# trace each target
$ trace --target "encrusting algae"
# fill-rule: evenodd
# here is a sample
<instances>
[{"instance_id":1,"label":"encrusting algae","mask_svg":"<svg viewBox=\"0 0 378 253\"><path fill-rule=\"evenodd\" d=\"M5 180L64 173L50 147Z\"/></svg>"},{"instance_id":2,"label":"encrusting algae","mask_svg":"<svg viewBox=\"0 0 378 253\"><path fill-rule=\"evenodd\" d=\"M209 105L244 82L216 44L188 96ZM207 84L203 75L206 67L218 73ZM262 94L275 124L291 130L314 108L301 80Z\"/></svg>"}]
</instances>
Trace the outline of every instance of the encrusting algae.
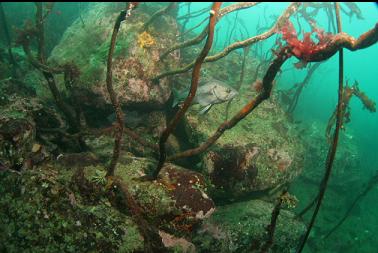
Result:
<instances>
[{"instance_id":1,"label":"encrusting algae","mask_svg":"<svg viewBox=\"0 0 378 253\"><path fill-rule=\"evenodd\" d=\"M144 31L144 32L138 35L138 37L137 42L140 48L145 49L150 47L156 44L156 42L155 40L148 32Z\"/></svg>"}]
</instances>

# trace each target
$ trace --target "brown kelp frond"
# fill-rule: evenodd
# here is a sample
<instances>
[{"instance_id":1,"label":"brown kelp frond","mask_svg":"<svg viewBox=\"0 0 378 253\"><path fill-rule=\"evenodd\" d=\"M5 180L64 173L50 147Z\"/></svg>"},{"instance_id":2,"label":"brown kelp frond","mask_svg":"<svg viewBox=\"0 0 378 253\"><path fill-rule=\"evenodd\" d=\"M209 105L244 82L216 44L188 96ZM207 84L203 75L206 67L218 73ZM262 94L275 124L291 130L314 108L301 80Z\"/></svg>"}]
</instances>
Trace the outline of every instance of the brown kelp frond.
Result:
<instances>
[{"instance_id":1,"label":"brown kelp frond","mask_svg":"<svg viewBox=\"0 0 378 253\"><path fill-rule=\"evenodd\" d=\"M357 39L345 33L340 32L340 33L334 35L326 34L320 29L315 30L320 42L315 43L310 37L310 34L306 35L303 41L298 39L296 31L291 22L286 22L281 32L283 35L283 39L291 46L293 55L300 60L306 62L317 62L326 60L335 54L341 47L353 51L369 47L378 41L378 23L370 30L361 35Z\"/></svg>"},{"instance_id":2,"label":"brown kelp frond","mask_svg":"<svg viewBox=\"0 0 378 253\"><path fill-rule=\"evenodd\" d=\"M199 154L206 150L227 130L232 128L258 106L265 99L269 98L272 87L272 83L274 79L281 67L287 59L294 55L301 60L305 60L308 62L313 62L324 61L332 56L339 50L345 47L353 51L368 47L374 44L378 39L378 23L374 28L363 34L357 39L345 33L340 33L332 36L328 42L315 50L307 50L307 47L303 48L298 46L294 43L286 46L281 46L278 52L275 52L276 57L270 65L263 79L263 90L257 97L252 100L240 111L232 119L221 124L213 135L206 141L196 148L190 149L168 157L168 160L174 160ZM289 6L276 23L274 27L283 29L285 34L292 33L291 29L285 31L288 18L297 10L299 6L298 2ZM305 55L305 59L300 58Z\"/></svg>"}]
</instances>

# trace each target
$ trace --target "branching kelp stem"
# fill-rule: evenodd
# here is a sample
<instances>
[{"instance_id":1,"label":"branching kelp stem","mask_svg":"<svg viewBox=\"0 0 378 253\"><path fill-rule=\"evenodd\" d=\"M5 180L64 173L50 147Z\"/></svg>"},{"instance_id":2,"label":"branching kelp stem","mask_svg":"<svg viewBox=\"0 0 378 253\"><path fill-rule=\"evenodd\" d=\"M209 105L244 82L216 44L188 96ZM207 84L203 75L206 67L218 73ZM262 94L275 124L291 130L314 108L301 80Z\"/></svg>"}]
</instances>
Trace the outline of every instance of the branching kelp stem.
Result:
<instances>
[{"instance_id":1,"label":"branching kelp stem","mask_svg":"<svg viewBox=\"0 0 378 253\"><path fill-rule=\"evenodd\" d=\"M273 61L269 67L263 79L263 88L261 92L252 100L239 111L233 118L228 121L226 121L220 125L215 133L205 142L196 148L187 150L181 153L168 157L168 160L174 160L195 155L203 152L209 148L226 130L230 129L236 125L239 121L243 119L258 106L261 102L270 97L271 92L274 80L277 73L280 69L282 65L289 57L289 47L284 47L277 53L277 57Z\"/></svg>"},{"instance_id":2,"label":"branching kelp stem","mask_svg":"<svg viewBox=\"0 0 378 253\"><path fill-rule=\"evenodd\" d=\"M349 216L351 212L355 206L372 188L378 184L378 172L376 175L372 177L366 187L354 200L341 220L324 236L321 238L327 239L333 232L337 230L338 227L342 225L342 224Z\"/></svg>"},{"instance_id":3,"label":"branching kelp stem","mask_svg":"<svg viewBox=\"0 0 378 253\"><path fill-rule=\"evenodd\" d=\"M303 89L307 84L310 80L312 76L315 71L320 65L322 63L318 62L311 66L306 75L306 76L301 83L299 83L294 95L291 101L287 111L290 113L293 113L297 105L299 98L300 95Z\"/></svg>"},{"instance_id":4,"label":"branching kelp stem","mask_svg":"<svg viewBox=\"0 0 378 253\"><path fill-rule=\"evenodd\" d=\"M202 64L210 49L212 45L214 36L214 29L219 10L222 3L220 2L215 2L212 7L210 14L210 18L208 28L208 36L204 47L197 59L195 65L193 69L192 76L191 85L189 93L182 106L176 114L162 134L159 142L160 154L158 166L154 172L153 178L156 179L161 169L164 164L166 159L166 155L165 144L169 136L176 127L181 118L182 118L188 109L192 102L195 96L197 90L199 79L200 71Z\"/></svg>"},{"instance_id":5,"label":"branching kelp stem","mask_svg":"<svg viewBox=\"0 0 378 253\"><path fill-rule=\"evenodd\" d=\"M224 49L220 52L216 54L205 58L204 62L211 62L216 61L226 56L231 52L237 49L249 46L259 41L267 39L273 35L283 26L293 13L295 13L300 5L300 3L292 3L279 18L275 24L267 31L263 33L247 39L242 41L236 42L230 45ZM152 79L157 80L168 76L186 72L190 70L194 66L194 62L192 62L182 68L165 72L158 75ZM205 36L206 32L204 31L192 41L197 40L200 35ZM184 47L179 45L176 47L174 46L172 51L178 48ZM234 10L234 8L230 9L227 13L228 13ZM227 7L233 7L232 5ZM185 41L181 44L186 43ZM189 43L187 44L194 45Z\"/></svg>"},{"instance_id":6,"label":"branching kelp stem","mask_svg":"<svg viewBox=\"0 0 378 253\"><path fill-rule=\"evenodd\" d=\"M246 64L247 57L249 53L250 47L246 47L242 49L244 50L243 51L242 62L240 76L239 80L238 85L236 88L237 91L240 92L241 87L243 83L245 74ZM232 100L229 100L226 107L226 119L227 121L228 117L229 108L232 102Z\"/></svg>"},{"instance_id":7,"label":"branching kelp stem","mask_svg":"<svg viewBox=\"0 0 378 253\"><path fill-rule=\"evenodd\" d=\"M170 161L196 155L205 151L223 134L223 132L233 127L253 110L264 100L268 98L270 94L272 83L278 71L287 58L291 57L293 54L290 46L288 46L281 49L276 55L276 57L270 65L263 79L263 90L256 98L251 101L229 121L225 121L210 138L198 147L184 151L180 153L171 156L166 159ZM377 42L378 38L378 23L372 29L363 34L357 39L347 34L341 33L334 35L323 49L319 50L314 54L307 56L306 61L309 62L315 61L313 62L323 61L331 57L340 49L345 47L352 51L366 48Z\"/></svg>"},{"instance_id":8,"label":"branching kelp stem","mask_svg":"<svg viewBox=\"0 0 378 253\"><path fill-rule=\"evenodd\" d=\"M197 17L211 10L211 6L213 5L209 5L208 7L198 10L194 12L192 12L188 11L188 13L182 16L178 17L177 16L177 20L188 19Z\"/></svg>"},{"instance_id":9,"label":"branching kelp stem","mask_svg":"<svg viewBox=\"0 0 378 253\"><path fill-rule=\"evenodd\" d=\"M41 71L46 80L55 102L60 110L62 111L66 118L71 128L72 132L76 133L80 131L80 122L76 120L75 111L64 101L62 96L57 87L53 74L58 74L65 73L65 68L59 67L54 68L46 65L46 59L44 53L44 21L48 15L51 11L52 5L45 15L43 15L43 3L35 3L36 9L35 23L35 27L27 27L21 31L17 39L17 43L22 45L24 51L30 63L37 69ZM31 38L36 38L38 43L38 53L37 60L32 54L30 48ZM85 145L79 136L78 140L81 146Z\"/></svg>"},{"instance_id":10,"label":"branching kelp stem","mask_svg":"<svg viewBox=\"0 0 378 253\"><path fill-rule=\"evenodd\" d=\"M336 154L339 135L340 130L342 123L343 113L342 115L343 109L342 103L343 95L343 78L344 74L343 63L343 48L339 48L339 79L338 100L336 122L336 126L334 132L332 145L329 150L326 161L325 172L324 176L320 185L319 192L314 212L312 216L303 240L302 241L297 252L301 253L306 243L312 228L314 224L327 188L328 183L331 173L334 160ZM341 33L342 29L341 25L339 4L335 1L335 7L338 33Z\"/></svg>"},{"instance_id":11,"label":"branching kelp stem","mask_svg":"<svg viewBox=\"0 0 378 253\"><path fill-rule=\"evenodd\" d=\"M207 26L199 35L194 38L175 45L170 48L165 52L161 55L160 59L164 59L167 55L174 51L178 49L182 49L199 43L205 38L208 32ZM228 6L224 8L219 11L218 18L216 21L217 22L225 15L234 11L248 8L252 7L260 3L256 2L245 2L243 3L239 3ZM160 79L162 77L156 77L156 79ZM191 67L193 67L195 62L194 61Z\"/></svg>"},{"instance_id":12,"label":"branching kelp stem","mask_svg":"<svg viewBox=\"0 0 378 253\"><path fill-rule=\"evenodd\" d=\"M265 243L262 247L261 249L261 253L265 253L270 251L268 250L272 247L274 239L274 235L277 223L278 217L280 213L281 208L283 203L284 197L287 193L287 189L284 189L279 197L277 202L273 209L271 216L271 221L269 225L268 225L266 229L267 231L267 239Z\"/></svg>"},{"instance_id":13,"label":"branching kelp stem","mask_svg":"<svg viewBox=\"0 0 378 253\"><path fill-rule=\"evenodd\" d=\"M375 102L368 97L367 96L364 92L359 89L359 86L357 81L356 80L354 84L352 87L348 86L348 81L347 83L345 88L344 88L342 104L342 116L344 120L345 117L345 122L343 121L342 129L344 129L344 124L349 122L350 118L350 111L347 112L350 100L351 99L353 95L360 99L366 109L371 112L375 112L376 111ZM328 123L326 130L326 135L328 143L331 143L331 130L336 120L337 110L337 108L336 108L329 120Z\"/></svg>"},{"instance_id":14,"label":"branching kelp stem","mask_svg":"<svg viewBox=\"0 0 378 253\"><path fill-rule=\"evenodd\" d=\"M165 7L155 12L155 13L151 15L150 19L146 21L142 28L142 32L143 31L147 29L149 25L153 23L155 19L164 14L165 14L177 6L177 2L171 2Z\"/></svg>"},{"instance_id":15,"label":"branching kelp stem","mask_svg":"<svg viewBox=\"0 0 378 253\"><path fill-rule=\"evenodd\" d=\"M115 110L117 124L115 132L115 142L113 150L113 154L111 162L107 172L107 176L111 176L114 175L114 172L120 153L123 133L124 129L124 125L123 114L122 109L119 103L118 97L113 88L112 81L112 62L115 45L119 29L122 21L124 21L127 16L130 15L131 10L136 7L133 3L129 3L127 9L120 12L115 23L112 34L108 55L107 64L106 84L107 90L109 94L111 102Z\"/></svg>"}]
</instances>

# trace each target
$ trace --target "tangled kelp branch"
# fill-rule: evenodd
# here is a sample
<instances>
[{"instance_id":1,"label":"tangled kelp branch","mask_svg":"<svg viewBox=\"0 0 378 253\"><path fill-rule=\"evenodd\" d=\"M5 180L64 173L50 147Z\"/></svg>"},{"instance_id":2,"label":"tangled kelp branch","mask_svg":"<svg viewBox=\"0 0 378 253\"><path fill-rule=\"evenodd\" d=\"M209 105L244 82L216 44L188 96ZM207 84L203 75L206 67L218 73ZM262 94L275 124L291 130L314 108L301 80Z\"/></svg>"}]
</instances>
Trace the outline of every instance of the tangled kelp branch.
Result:
<instances>
[{"instance_id":1,"label":"tangled kelp branch","mask_svg":"<svg viewBox=\"0 0 378 253\"><path fill-rule=\"evenodd\" d=\"M80 131L80 122L76 119L75 115L75 111L64 101L62 96L57 86L54 78L54 74L59 74L64 73L64 68L60 67L51 67L46 65L46 59L44 53L44 22L46 15L51 12L49 11L46 12L47 14L43 15L43 3L35 3L37 9L36 14L35 26L26 26L24 30L20 31L16 42L22 46L25 53L30 63L37 69L41 71L46 80L55 102L60 110L62 111L66 118L69 124L71 129L74 133ZM31 52L30 47L31 39L36 37L38 44L38 59L35 58ZM82 142L79 137L79 142L82 147Z\"/></svg>"},{"instance_id":2,"label":"tangled kelp branch","mask_svg":"<svg viewBox=\"0 0 378 253\"><path fill-rule=\"evenodd\" d=\"M375 173L377 174L373 176L369 181L365 189L359 194L356 197L340 221L322 238L327 239L333 232L337 230L350 215L351 212L356 205L362 198L366 196L369 191L375 186L378 184L378 172Z\"/></svg>"},{"instance_id":3,"label":"tangled kelp branch","mask_svg":"<svg viewBox=\"0 0 378 253\"><path fill-rule=\"evenodd\" d=\"M307 51L308 46L305 47L306 51L303 52L303 47L296 47L299 45L290 43L286 46L281 48L279 52L275 52L276 57L270 65L263 79L263 90L256 98L251 101L237 114L230 120L223 123L218 128L216 132L207 140L202 144L196 148L190 149L180 153L171 156L166 160L174 160L196 155L205 151L223 134L223 132L235 126L239 121L245 117L261 103L261 102L269 97L272 87L272 83L277 73L284 62L290 57L294 55L301 60L305 60L308 62L324 61L332 56L339 50L343 48L347 48L353 51L369 47L378 41L378 22L374 28L364 33L357 39L345 33L339 33L331 37L328 41L326 45L321 45L320 49L315 45L309 44L316 49ZM286 22L292 13L297 9L298 5L292 4L292 10L287 9L286 14L281 16L280 20ZM284 29L284 23L280 28ZM305 43L300 41L298 39L298 43Z\"/></svg>"},{"instance_id":4,"label":"tangled kelp branch","mask_svg":"<svg viewBox=\"0 0 378 253\"><path fill-rule=\"evenodd\" d=\"M162 15L166 14L168 12L173 9L177 7L177 3L175 2L171 2L165 7L157 11L153 14L151 15L150 19L146 21L143 25L141 30L143 31L147 29L149 25L153 23L155 19Z\"/></svg>"},{"instance_id":5,"label":"tangled kelp branch","mask_svg":"<svg viewBox=\"0 0 378 253\"><path fill-rule=\"evenodd\" d=\"M287 112L292 113L293 113L296 107L301 93L303 89L309 82L312 76L315 71L321 64L321 62L318 62L311 66L306 75L306 76L301 83L297 83L293 88L295 88L296 89L294 94L292 98L288 107Z\"/></svg>"},{"instance_id":6,"label":"tangled kelp branch","mask_svg":"<svg viewBox=\"0 0 378 253\"><path fill-rule=\"evenodd\" d=\"M359 89L359 85L357 81L355 81L354 85L351 87L347 84L345 88L343 93L342 104L342 110L343 124L340 128L345 129L344 124L350 122L350 114L351 116L349 105L350 99L354 96L355 96L360 99L366 109L371 112L375 112L376 111L375 102L370 99L364 92ZM336 108L329 120L327 125L326 132L326 136L329 144L330 142L331 144L331 130L334 124L335 124L337 112L337 108Z\"/></svg>"},{"instance_id":7,"label":"tangled kelp branch","mask_svg":"<svg viewBox=\"0 0 378 253\"><path fill-rule=\"evenodd\" d=\"M230 120L226 121L220 125L214 134L207 140L199 146L171 156L167 158L170 161L196 155L205 151L206 150L219 139L224 132L234 127L238 122L246 117L250 113L262 102L270 97L271 91L273 86L273 82L278 72L283 64L290 56L288 47L284 47L278 52L276 57L270 65L263 79L262 87L262 91L253 99L247 104L235 115Z\"/></svg>"},{"instance_id":8,"label":"tangled kelp branch","mask_svg":"<svg viewBox=\"0 0 378 253\"><path fill-rule=\"evenodd\" d=\"M202 24L208 20L208 17L205 18L200 22L196 25L189 29L183 32L178 36L176 37L180 38L184 38L183 37L191 32L202 25Z\"/></svg>"},{"instance_id":9,"label":"tangled kelp branch","mask_svg":"<svg viewBox=\"0 0 378 253\"><path fill-rule=\"evenodd\" d=\"M301 242L297 252L301 253L307 241L312 228L314 224L327 188L331 173L337 149L339 134L341 128L343 117L343 107L342 103L343 97L343 83L344 73L343 48L339 48L339 72L338 99L336 120L336 124L334 132L333 137L332 143L329 149L327 156L324 175L319 187L319 191L318 196L316 199L316 204L315 209L312 216L303 239ZM340 9L339 4L335 1L335 7L337 26L338 33L340 34L342 30L341 24L340 13Z\"/></svg>"},{"instance_id":10,"label":"tangled kelp branch","mask_svg":"<svg viewBox=\"0 0 378 253\"><path fill-rule=\"evenodd\" d=\"M210 10L211 10L212 5L209 5L209 6L202 9L198 10L194 12L192 12L188 11L188 13L182 16L178 17L177 16L177 20L188 19L197 17L209 11Z\"/></svg>"},{"instance_id":11,"label":"tangled kelp branch","mask_svg":"<svg viewBox=\"0 0 378 253\"><path fill-rule=\"evenodd\" d=\"M118 16L114 26L109 49L107 63L106 87L109 94L110 99L115 111L116 116L117 124L115 131L115 142L113 150L113 153L110 165L107 172L107 176L113 176L114 172L119 156L120 152L123 133L124 124L123 115L122 109L119 103L118 97L113 88L112 83L112 58L114 51L117 36L120 26L121 22L125 20L127 12L123 9Z\"/></svg>"},{"instance_id":12,"label":"tangled kelp branch","mask_svg":"<svg viewBox=\"0 0 378 253\"><path fill-rule=\"evenodd\" d=\"M348 34L341 32L335 35L329 34L325 34L323 30L319 29L316 29L312 32L316 32L319 42L315 43L311 38L311 33L305 33L303 41L299 40L296 30L289 20L284 26L281 31L283 39L291 46L293 55L305 64L308 62L316 62L323 61L331 57L342 48L345 48L351 51L354 51L366 48L374 44L378 41L378 23L375 24L374 28L366 32L356 39Z\"/></svg>"},{"instance_id":13,"label":"tangled kelp branch","mask_svg":"<svg viewBox=\"0 0 378 253\"><path fill-rule=\"evenodd\" d=\"M244 50L243 51L242 62L240 76L238 84L236 88L237 91L240 92L241 87L244 81L245 71L246 67L246 63L247 57L249 53L250 49L250 47L246 47L242 49ZM227 120L228 118L229 108L232 102L232 98L230 101L228 101L226 108L226 114L225 119Z\"/></svg>"},{"instance_id":14,"label":"tangled kelp branch","mask_svg":"<svg viewBox=\"0 0 378 253\"><path fill-rule=\"evenodd\" d=\"M212 9L210 12L210 18L208 26L208 36L205 44L203 49L200 54L197 58L192 74L191 86L189 93L182 106L171 121L162 134L159 143L160 153L159 162L157 167L153 174L153 178L156 179L160 171L164 164L166 159L166 155L165 144L169 136L175 129L177 125L180 120L184 115L188 109L192 102L195 96L197 90L199 79L200 72L202 64L205 58L209 52L213 42L214 34L214 29L219 10L221 6L222 2L215 2L212 7Z\"/></svg>"},{"instance_id":15,"label":"tangled kelp branch","mask_svg":"<svg viewBox=\"0 0 378 253\"><path fill-rule=\"evenodd\" d=\"M190 18L186 18L182 25L181 24L180 32L181 36L183 34L186 28L187 23L189 22ZM191 12L191 2L188 2L187 5L187 13L190 14ZM179 9L181 7L180 5ZM182 38L184 38L183 36Z\"/></svg>"},{"instance_id":16,"label":"tangled kelp branch","mask_svg":"<svg viewBox=\"0 0 378 253\"><path fill-rule=\"evenodd\" d=\"M167 55L174 51L178 49L182 49L199 43L203 40L204 40L208 32L207 26L199 35L194 38L180 43L173 46L162 54L159 59L164 59ZM215 22L219 22L220 19L227 14L232 12L238 10L249 8L259 4L258 2L245 2L243 3L239 3L231 5L221 9L219 12L218 18ZM193 61L193 65L192 68L194 66L194 62ZM161 77L160 78L156 78L156 79L160 79Z\"/></svg>"},{"instance_id":17,"label":"tangled kelp branch","mask_svg":"<svg viewBox=\"0 0 378 253\"><path fill-rule=\"evenodd\" d=\"M267 39L273 35L284 26L287 21L293 13L295 13L300 5L300 3L292 3L284 12L278 19L274 25L267 31L261 34L252 37L245 40L236 42L230 45L224 49L220 52L216 54L205 58L204 62L213 62L218 60L226 56L233 51L237 49L249 46L259 41ZM160 74L155 77L154 80L158 80L168 76L177 74L184 73L190 70L194 65L194 61L179 69L171 70Z\"/></svg>"}]
</instances>

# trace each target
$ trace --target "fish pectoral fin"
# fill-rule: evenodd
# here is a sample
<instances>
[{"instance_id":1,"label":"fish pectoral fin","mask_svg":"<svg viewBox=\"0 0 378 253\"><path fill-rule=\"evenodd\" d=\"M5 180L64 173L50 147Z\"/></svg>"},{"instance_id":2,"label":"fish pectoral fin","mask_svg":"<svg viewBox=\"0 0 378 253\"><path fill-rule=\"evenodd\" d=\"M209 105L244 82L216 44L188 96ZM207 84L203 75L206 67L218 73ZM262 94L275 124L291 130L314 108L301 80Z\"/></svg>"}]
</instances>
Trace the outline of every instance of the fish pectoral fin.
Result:
<instances>
[{"instance_id":1,"label":"fish pectoral fin","mask_svg":"<svg viewBox=\"0 0 378 253\"><path fill-rule=\"evenodd\" d=\"M207 113L209 111L213 104L210 104L206 106L198 113L202 115Z\"/></svg>"}]
</instances>

